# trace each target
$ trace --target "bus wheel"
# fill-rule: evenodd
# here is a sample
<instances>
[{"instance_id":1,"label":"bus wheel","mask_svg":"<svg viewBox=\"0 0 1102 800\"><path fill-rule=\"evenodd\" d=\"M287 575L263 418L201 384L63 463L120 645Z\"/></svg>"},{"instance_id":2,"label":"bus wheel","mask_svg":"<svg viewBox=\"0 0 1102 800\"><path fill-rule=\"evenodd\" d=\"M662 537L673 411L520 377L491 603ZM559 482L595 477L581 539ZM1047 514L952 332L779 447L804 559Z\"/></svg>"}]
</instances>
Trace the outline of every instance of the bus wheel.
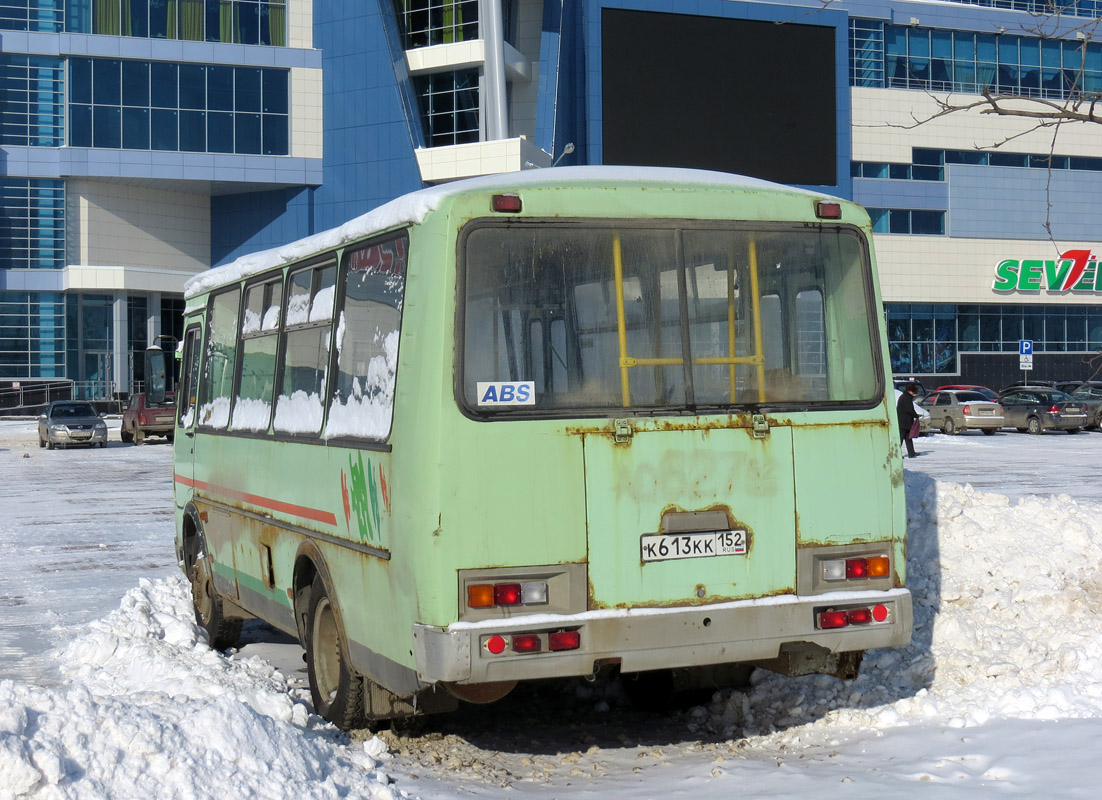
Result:
<instances>
[{"instance_id":1,"label":"bus wheel","mask_svg":"<svg viewBox=\"0 0 1102 800\"><path fill-rule=\"evenodd\" d=\"M322 580L319 576L314 579L311 591L307 621L306 652L307 669L311 693L316 713L343 730L365 726L364 679L352 671L348 663L344 635Z\"/></svg>"},{"instance_id":2,"label":"bus wheel","mask_svg":"<svg viewBox=\"0 0 1102 800\"><path fill-rule=\"evenodd\" d=\"M196 559L193 563L189 577L191 581L193 605L197 624L207 632L210 645L213 649L223 650L236 644L240 636L243 620L239 618L228 618L224 616L222 601L214 589L209 556L204 556Z\"/></svg>"}]
</instances>

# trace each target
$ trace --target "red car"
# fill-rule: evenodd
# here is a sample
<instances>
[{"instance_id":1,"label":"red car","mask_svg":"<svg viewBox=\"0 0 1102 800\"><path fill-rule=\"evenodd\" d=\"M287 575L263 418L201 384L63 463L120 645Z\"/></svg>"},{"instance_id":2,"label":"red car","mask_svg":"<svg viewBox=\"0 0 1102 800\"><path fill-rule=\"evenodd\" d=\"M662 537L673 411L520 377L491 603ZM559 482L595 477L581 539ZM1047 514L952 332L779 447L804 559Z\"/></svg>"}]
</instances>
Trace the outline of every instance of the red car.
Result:
<instances>
[{"instance_id":1,"label":"red car","mask_svg":"<svg viewBox=\"0 0 1102 800\"><path fill-rule=\"evenodd\" d=\"M171 442L174 438L175 408L174 398L170 393L162 404L154 405L147 404L145 393L139 393L132 396L129 404L123 414L120 437L123 442L133 442L141 444L148 435L165 436Z\"/></svg>"}]
</instances>

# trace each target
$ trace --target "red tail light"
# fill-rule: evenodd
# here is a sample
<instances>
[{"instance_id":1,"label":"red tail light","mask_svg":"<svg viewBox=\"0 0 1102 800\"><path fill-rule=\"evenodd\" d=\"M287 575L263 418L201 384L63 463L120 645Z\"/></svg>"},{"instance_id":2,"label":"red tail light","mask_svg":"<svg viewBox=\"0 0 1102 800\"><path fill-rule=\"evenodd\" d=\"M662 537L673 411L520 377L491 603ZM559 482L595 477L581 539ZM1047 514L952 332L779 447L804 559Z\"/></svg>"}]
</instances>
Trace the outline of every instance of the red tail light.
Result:
<instances>
[{"instance_id":1,"label":"red tail light","mask_svg":"<svg viewBox=\"0 0 1102 800\"><path fill-rule=\"evenodd\" d=\"M849 624L854 625L862 625L871 623L873 619L872 611L868 609L851 609L847 615Z\"/></svg>"},{"instance_id":2,"label":"red tail light","mask_svg":"<svg viewBox=\"0 0 1102 800\"><path fill-rule=\"evenodd\" d=\"M1054 404L1048 408L1048 413L1059 413L1060 409L1058 405Z\"/></svg>"},{"instance_id":3,"label":"red tail light","mask_svg":"<svg viewBox=\"0 0 1102 800\"><path fill-rule=\"evenodd\" d=\"M500 606L520 605L521 601L521 586L518 582L514 584L498 584L494 585L494 604Z\"/></svg>"},{"instance_id":4,"label":"red tail light","mask_svg":"<svg viewBox=\"0 0 1102 800\"><path fill-rule=\"evenodd\" d=\"M866 559L862 558L846 559L846 579L863 578L868 577L868 563Z\"/></svg>"},{"instance_id":5,"label":"red tail light","mask_svg":"<svg viewBox=\"0 0 1102 800\"><path fill-rule=\"evenodd\" d=\"M828 629L844 627L848 624L848 616L846 611L824 611L819 614L819 627L823 629Z\"/></svg>"},{"instance_id":6,"label":"red tail light","mask_svg":"<svg viewBox=\"0 0 1102 800\"><path fill-rule=\"evenodd\" d=\"M963 414L966 415L970 415L971 413L970 405L966 404L963 408Z\"/></svg>"},{"instance_id":7,"label":"red tail light","mask_svg":"<svg viewBox=\"0 0 1102 800\"><path fill-rule=\"evenodd\" d=\"M140 424L144 425L148 423L144 414L140 414L139 416L139 420Z\"/></svg>"},{"instance_id":8,"label":"red tail light","mask_svg":"<svg viewBox=\"0 0 1102 800\"><path fill-rule=\"evenodd\" d=\"M576 630L574 631L561 631L550 633L548 637L548 642L549 650L554 651L572 650L580 648L580 632Z\"/></svg>"},{"instance_id":9,"label":"red tail light","mask_svg":"<svg viewBox=\"0 0 1102 800\"><path fill-rule=\"evenodd\" d=\"M512 637L512 648L514 652L539 652L541 649L541 644L539 636L534 634L517 634Z\"/></svg>"}]
</instances>

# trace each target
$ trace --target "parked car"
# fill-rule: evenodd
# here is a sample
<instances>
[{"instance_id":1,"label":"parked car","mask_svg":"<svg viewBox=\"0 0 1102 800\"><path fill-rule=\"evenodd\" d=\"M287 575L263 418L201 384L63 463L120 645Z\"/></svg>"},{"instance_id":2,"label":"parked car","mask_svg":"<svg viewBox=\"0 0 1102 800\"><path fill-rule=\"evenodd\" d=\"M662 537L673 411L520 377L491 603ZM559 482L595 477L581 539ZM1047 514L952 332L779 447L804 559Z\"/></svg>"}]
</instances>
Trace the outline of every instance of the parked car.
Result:
<instances>
[{"instance_id":1,"label":"parked car","mask_svg":"<svg viewBox=\"0 0 1102 800\"><path fill-rule=\"evenodd\" d=\"M1080 383L1078 387L1068 393L1075 399L1085 403L1088 420L1087 428L1102 429L1102 381L1089 381Z\"/></svg>"},{"instance_id":2,"label":"parked car","mask_svg":"<svg viewBox=\"0 0 1102 800\"><path fill-rule=\"evenodd\" d=\"M1013 389L1002 396L1001 401L1004 411L1005 425L1017 428L1018 432L1040 433L1044 430L1065 430L1069 433L1078 433L1088 422L1085 406L1082 402L1074 399L1065 393L1048 388L1035 386Z\"/></svg>"},{"instance_id":3,"label":"parked car","mask_svg":"<svg viewBox=\"0 0 1102 800\"><path fill-rule=\"evenodd\" d=\"M148 403L146 393L137 393L132 396L122 418L120 437L123 442L143 443L146 437L151 435L167 437L170 442L174 439L175 403L172 393L167 394L164 402L156 405Z\"/></svg>"},{"instance_id":4,"label":"parked car","mask_svg":"<svg viewBox=\"0 0 1102 800\"><path fill-rule=\"evenodd\" d=\"M1050 389L1054 388L1054 381L1038 380L1031 380L1029 381L1020 381L1012 383L1002 388L999 392L1000 397L1012 391L1024 388L1039 388Z\"/></svg>"},{"instance_id":5,"label":"parked car","mask_svg":"<svg viewBox=\"0 0 1102 800\"><path fill-rule=\"evenodd\" d=\"M926 396L928 392L921 382L914 378L893 378L894 388L900 392L904 391L907 385L913 384L918 388L917 397L921 399Z\"/></svg>"},{"instance_id":6,"label":"parked car","mask_svg":"<svg viewBox=\"0 0 1102 800\"><path fill-rule=\"evenodd\" d=\"M957 384L955 385L946 385L937 387L934 391L936 392L944 390L965 390L977 392L983 395L989 400L997 403L999 400L999 394L990 388L978 385Z\"/></svg>"},{"instance_id":7,"label":"parked car","mask_svg":"<svg viewBox=\"0 0 1102 800\"><path fill-rule=\"evenodd\" d=\"M45 414L38 417L38 436L39 446L51 449L73 445L99 446L104 449L107 444L107 426L93 406L88 401L53 401L48 407Z\"/></svg>"},{"instance_id":8,"label":"parked car","mask_svg":"<svg viewBox=\"0 0 1102 800\"><path fill-rule=\"evenodd\" d=\"M994 402L978 391L966 390L948 390L942 389L934 392L922 400L921 405L930 413L931 425L940 429L945 434L961 433L971 429L981 430L986 435L992 435L1004 425L1003 408L998 402Z\"/></svg>"},{"instance_id":9,"label":"parked car","mask_svg":"<svg viewBox=\"0 0 1102 800\"><path fill-rule=\"evenodd\" d=\"M930 430L930 414L916 399L913 403L916 411L919 415L919 435L924 436L928 435ZM898 387L895 391L895 399L898 404L899 397L904 393ZM904 382L905 385L909 382Z\"/></svg>"}]
</instances>

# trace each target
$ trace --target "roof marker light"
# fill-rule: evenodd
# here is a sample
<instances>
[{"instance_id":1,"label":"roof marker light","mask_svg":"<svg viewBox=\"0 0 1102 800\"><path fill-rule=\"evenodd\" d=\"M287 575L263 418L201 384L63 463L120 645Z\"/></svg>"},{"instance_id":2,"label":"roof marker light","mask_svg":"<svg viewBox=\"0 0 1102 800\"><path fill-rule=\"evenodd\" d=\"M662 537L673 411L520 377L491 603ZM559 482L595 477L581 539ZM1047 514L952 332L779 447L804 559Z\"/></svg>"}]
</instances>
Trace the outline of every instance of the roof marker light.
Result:
<instances>
[{"instance_id":1,"label":"roof marker light","mask_svg":"<svg viewBox=\"0 0 1102 800\"><path fill-rule=\"evenodd\" d=\"M842 215L842 211L840 203L822 201L816 204L816 214L819 219L841 219Z\"/></svg>"},{"instance_id":2,"label":"roof marker light","mask_svg":"<svg viewBox=\"0 0 1102 800\"><path fill-rule=\"evenodd\" d=\"M519 213L522 209L521 197L515 194L496 194L492 196L491 205L493 211L501 213Z\"/></svg>"}]
</instances>

